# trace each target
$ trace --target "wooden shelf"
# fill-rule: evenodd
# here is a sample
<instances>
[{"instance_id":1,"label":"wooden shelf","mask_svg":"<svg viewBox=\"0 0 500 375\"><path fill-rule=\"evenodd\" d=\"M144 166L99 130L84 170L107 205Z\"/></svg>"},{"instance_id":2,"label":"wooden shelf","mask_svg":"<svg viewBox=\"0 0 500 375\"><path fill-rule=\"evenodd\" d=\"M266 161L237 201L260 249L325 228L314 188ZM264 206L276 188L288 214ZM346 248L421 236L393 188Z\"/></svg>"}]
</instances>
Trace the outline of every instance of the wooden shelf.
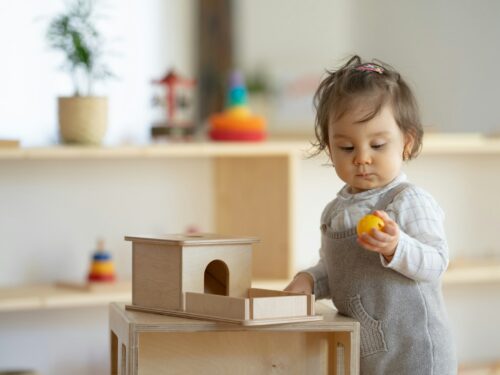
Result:
<instances>
[{"instance_id":1,"label":"wooden shelf","mask_svg":"<svg viewBox=\"0 0 500 375\"><path fill-rule=\"evenodd\" d=\"M293 277L295 247L293 234L296 203L294 193L299 165L298 161L311 151L310 135L292 138L272 138L264 142L247 143L241 142L219 142L201 141L128 146L85 147L81 146L64 146L0 149L0 162L60 160L70 163L74 160L113 160L146 159L157 160L183 158L213 158L213 204L215 208L213 232L232 234L249 233L260 238L262 242L254 246L252 279L282 281ZM423 154L432 155L500 155L500 138L489 137L479 134L445 134L429 133L425 136ZM444 278L445 284L459 284L469 282L499 282L499 268L482 265L477 269L470 267L456 269L452 266ZM47 305L58 295L53 295L38 304ZM266 212L266 220L259 220L262 212Z\"/></svg>"},{"instance_id":2,"label":"wooden shelf","mask_svg":"<svg viewBox=\"0 0 500 375\"><path fill-rule=\"evenodd\" d=\"M478 133L427 133L424 137L422 154L438 155L443 154L500 154L500 137L496 136L489 136Z\"/></svg>"},{"instance_id":3,"label":"wooden shelf","mask_svg":"<svg viewBox=\"0 0 500 375\"><path fill-rule=\"evenodd\" d=\"M450 262L448 270L444 273L443 281L444 285L459 285L472 284L470 285L489 283L496 283L500 282L500 260L485 260L481 259L477 260L467 259L461 259Z\"/></svg>"},{"instance_id":4,"label":"wooden shelf","mask_svg":"<svg viewBox=\"0 0 500 375\"><path fill-rule=\"evenodd\" d=\"M493 362L487 363L464 364L460 364L458 371L458 375L500 375L500 361Z\"/></svg>"},{"instance_id":5,"label":"wooden shelf","mask_svg":"<svg viewBox=\"0 0 500 375\"><path fill-rule=\"evenodd\" d=\"M124 282L118 282L111 286L97 290L86 290L75 288L59 286L54 284L34 285L0 288L0 312L27 310L35 310L57 308L92 306L105 306L112 302L131 302L131 282L127 281Z\"/></svg>"},{"instance_id":6,"label":"wooden shelf","mask_svg":"<svg viewBox=\"0 0 500 375\"><path fill-rule=\"evenodd\" d=\"M107 305L111 302L131 303L131 281L123 281L95 290L86 290L83 288L68 286L67 287L59 284L47 284L6 287L0 288L0 312L30 310L36 310L54 308L67 308L89 306L103 306ZM252 287L259 287L280 290L284 288L289 280L284 279L282 280L261 280L252 283Z\"/></svg>"},{"instance_id":7,"label":"wooden shelf","mask_svg":"<svg viewBox=\"0 0 500 375\"><path fill-rule=\"evenodd\" d=\"M5 149L0 150L0 161L4 162L58 160L56 161L91 160L164 159L169 158L213 158L213 197L215 212L213 232L233 234L249 233L259 237L261 243L255 245L253 255L253 278L283 279L289 277L292 265L293 243L291 223L294 216L293 187L297 160L311 147L306 140L272 140L264 142L254 143L230 142L200 142L168 143L138 146L100 147L64 146L33 148ZM263 212L268 212L268 221L256 220ZM268 222L277 223L274 227L269 227Z\"/></svg>"},{"instance_id":8,"label":"wooden shelf","mask_svg":"<svg viewBox=\"0 0 500 375\"><path fill-rule=\"evenodd\" d=\"M472 259L460 259L451 262L447 270L443 276L443 285L447 286L460 285L475 285L491 283L500 283L500 260L494 260L490 261L480 259L476 260ZM256 280L252 282L252 287L258 288L281 289L285 288L291 280L287 279L283 279L281 280Z\"/></svg>"},{"instance_id":9,"label":"wooden shelf","mask_svg":"<svg viewBox=\"0 0 500 375\"><path fill-rule=\"evenodd\" d=\"M130 146L78 146L60 145L48 147L8 148L0 149L0 160L30 160L73 159L114 159L137 158L173 158L186 157L191 158L235 156L284 156L307 151L311 147L306 139L300 140L278 140L252 143L232 142L219 143L206 141L202 142L185 142Z\"/></svg>"},{"instance_id":10,"label":"wooden shelf","mask_svg":"<svg viewBox=\"0 0 500 375\"><path fill-rule=\"evenodd\" d=\"M217 142L203 141L168 143L163 143L144 145L105 146L81 146L57 145L44 147L12 148L0 148L0 160L26 160L77 159L115 159L138 158L174 158L185 157L189 158L253 156L272 156L303 155L311 149L312 136L304 135L293 138L273 138L264 142ZM422 154L432 155L449 154L500 154L500 137L491 137L476 133L429 133L425 135Z\"/></svg>"},{"instance_id":11,"label":"wooden shelf","mask_svg":"<svg viewBox=\"0 0 500 375\"><path fill-rule=\"evenodd\" d=\"M499 260L491 262L480 260L459 260L451 262L443 277L443 286L475 285L496 283L500 283L500 262ZM289 279L283 279L281 280L259 280L252 282L252 287L259 288L279 289L284 289L290 281Z\"/></svg>"},{"instance_id":12,"label":"wooden shelf","mask_svg":"<svg viewBox=\"0 0 500 375\"><path fill-rule=\"evenodd\" d=\"M0 312L11 311L91 306L103 306L113 302L131 303L131 281L124 281L102 289L91 291L75 288L59 286L55 284L34 285L15 287L0 288ZM472 260L457 260L452 262L442 278L444 286L463 285L475 285L500 282L500 261ZM290 279L261 279L252 281L252 287L282 290L288 283Z\"/></svg>"}]
</instances>

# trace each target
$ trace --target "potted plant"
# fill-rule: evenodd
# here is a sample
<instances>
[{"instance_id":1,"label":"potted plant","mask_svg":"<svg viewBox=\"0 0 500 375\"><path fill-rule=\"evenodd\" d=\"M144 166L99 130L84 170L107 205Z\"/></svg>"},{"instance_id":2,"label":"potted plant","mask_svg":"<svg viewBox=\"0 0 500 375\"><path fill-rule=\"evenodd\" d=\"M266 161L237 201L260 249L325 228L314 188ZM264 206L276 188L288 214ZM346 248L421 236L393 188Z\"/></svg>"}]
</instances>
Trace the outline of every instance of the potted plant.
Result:
<instances>
[{"instance_id":1,"label":"potted plant","mask_svg":"<svg viewBox=\"0 0 500 375\"><path fill-rule=\"evenodd\" d=\"M70 0L66 5L66 10L62 13L55 16L49 24L46 35L49 46L54 49L63 53L65 58L62 68L69 73L73 83L74 91L72 96L58 98L58 108L59 130L62 141L66 143L95 144L100 144L106 132L108 107L107 98L93 95L93 86L96 81L105 79L113 75L102 61L103 55L103 40L95 25L96 15L93 0Z\"/></svg>"}]
</instances>

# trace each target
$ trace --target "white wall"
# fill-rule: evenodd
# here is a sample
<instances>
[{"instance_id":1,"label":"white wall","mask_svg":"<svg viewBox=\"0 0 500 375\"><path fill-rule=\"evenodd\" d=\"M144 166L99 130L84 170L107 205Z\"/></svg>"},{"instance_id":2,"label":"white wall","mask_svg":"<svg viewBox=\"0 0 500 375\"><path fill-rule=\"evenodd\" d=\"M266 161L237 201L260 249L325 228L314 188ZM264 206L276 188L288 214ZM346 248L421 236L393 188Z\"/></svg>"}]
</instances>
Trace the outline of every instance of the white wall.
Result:
<instances>
[{"instance_id":1,"label":"white wall","mask_svg":"<svg viewBox=\"0 0 500 375\"><path fill-rule=\"evenodd\" d=\"M500 85L500 77L495 73L500 56L500 50L497 46L500 35L500 24L498 20L500 13L500 2L489 0L470 1L466 0L381 1L357 0L358 8L354 13L360 27L353 28L354 42L363 55L378 57L398 67L413 84L421 107L425 123L445 131L467 131L500 132L500 123L496 109L500 96L497 89Z\"/></svg>"},{"instance_id":2,"label":"white wall","mask_svg":"<svg viewBox=\"0 0 500 375\"><path fill-rule=\"evenodd\" d=\"M99 0L103 7L101 12L106 16L99 25L107 42L105 50L109 51L106 60L118 78L99 85L96 93L109 96L109 127L105 143L113 143L146 141L156 111L150 106L154 89L150 82L163 76L169 68L174 68L183 75L192 76L194 72L194 31L195 1L155 0L140 1L136 0ZM47 0L42 2L34 0L22 0L18 1L0 0L0 44L2 48L0 62L0 138L19 138L24 145L34 145L56 143L58 139L56 98L74 93L69 77L59 69L63 60L60 54L49 49L45 39L45 31L52 16L63 9L64 0Z\"/></svg>"},{"instance_id":3,"label":"white wall","mask_svg":"<svg viewBox=\"0 0 500 375\"><path fill-rule=\"evenodd\" d=\"M343 63L347 55L358 54L367 59L378 58L392 65L400 71L414 89L420 104L425 125L441 131L467 131L500 132L497 105L500 98L498 91L500 83L497 66L500 59L500 50L497 46L500 38L500 2L491 0L425 0L419 1L373 0L317 0L310 2L295 0L282 1L278 0L237 0L236 4L238 12L236 31L239 55L238 62L243 69L250 71L259 66L266 67L275 81L279 82L292 73L308 76L321 75L326 68L331 69ZM310 129L313 113L310 106L305 111L310 121L303 121L301 127L290 123L290 130L297 131ZM271 124L283 131L281 124Z\"/></svg>"},{"instance_id":4,"label":"white wall","mask_svg":"<svg viewBox=\"0 0 500 375\"><path fill-rule=\"evenodd\" d=\"M89 307L80 309L67 309L45 310L14 312L3 312L0 316L0 370L36 370L39 375L101 375L110 374L108 312L107 307Z\"/></svg>"},{"instance_id":5,"label":"white wall","mask_svg":"<svg viewBox=\"0 0 500 375\"><path fill-rule=\"evenodd\" d=\"M306 2L299 0L289 0L284 3L278 0L236 0L234 4L235 13L236 57L238 65L245 69L250 69L261 64L267 66L275 75L281 72L292 73L323 72L337 57L352 53L352 37L351 33L352 25L356 23L352 16L352 1L346 0L318 0L311 2Z\"/></svg>"},{"instance_id":6,"label":"white wall","mask_svg":"<svg viewBox=\"0 0 500 375\"><path fill-rule=\"evenodd\" d=\"M209 232L213 226L212 188L211 163L207 160L108 160L13 161L0 161L0 208L0 285L6 286L27 283L52 282L59 279L85 279L90 256L95 249L97 237L103 237L107 246L115 255L120 278L131 279L131 244L124 241L123 236L144 233L173 233L184 232L191 224Z\"/></svg>"}]
</instances>

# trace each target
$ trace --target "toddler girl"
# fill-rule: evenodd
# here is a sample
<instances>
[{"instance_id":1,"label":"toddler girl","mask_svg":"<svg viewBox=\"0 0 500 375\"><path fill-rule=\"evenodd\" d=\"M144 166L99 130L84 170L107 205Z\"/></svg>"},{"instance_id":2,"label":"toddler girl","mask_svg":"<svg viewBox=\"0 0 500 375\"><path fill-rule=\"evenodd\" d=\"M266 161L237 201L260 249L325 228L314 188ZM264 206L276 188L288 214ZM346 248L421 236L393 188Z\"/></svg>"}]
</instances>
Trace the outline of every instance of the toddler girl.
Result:
<instances>
[{"instance_id":1,"label":"toddler girl","mask_svg":"<svg viewBox=\"0 0 500 375\"><path fill-rule=\"evenodd\" d=\"M384 64L364 63L355 55L341 68L332 72L322 81L315 95L317 152L327 151L339 178L346 183L335 199L326 206L321 217L321 240L320 259L316 265L298 274L285 290L315 294L317 299L331 298L339 312L359 320L361 327L361 374L372 375L441 375L456 374L456 361L454 347L441 290L440 278L448 266L448 250L443 225L444 213L430 194L408 182L402 170L403 162L417 156L421 147L423 132L415 99L409 87L397 72ZM356 232L357 221L370 212L383 220L385 227L358 236Z\"/></svg>"}]
</instances>

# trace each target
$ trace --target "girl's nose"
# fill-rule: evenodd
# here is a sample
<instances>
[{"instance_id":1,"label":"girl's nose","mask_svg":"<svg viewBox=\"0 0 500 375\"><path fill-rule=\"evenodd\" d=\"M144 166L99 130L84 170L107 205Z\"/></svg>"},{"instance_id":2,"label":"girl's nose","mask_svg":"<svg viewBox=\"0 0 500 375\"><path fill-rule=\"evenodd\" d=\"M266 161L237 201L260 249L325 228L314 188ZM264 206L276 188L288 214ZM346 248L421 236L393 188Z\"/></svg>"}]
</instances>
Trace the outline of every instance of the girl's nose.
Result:
<instances>
[{"instance_id":1,"label":"girl's nose","mask_svg":"<svg viewBox=\"0 0 500 375\"><path fill-rule=\"evenodd\" d=\"M370 154L368 152L360 151L355 155L354 160L354 164L357 165L369 165L373 162L372 161Z\"/></svg>"}]
</instances>

